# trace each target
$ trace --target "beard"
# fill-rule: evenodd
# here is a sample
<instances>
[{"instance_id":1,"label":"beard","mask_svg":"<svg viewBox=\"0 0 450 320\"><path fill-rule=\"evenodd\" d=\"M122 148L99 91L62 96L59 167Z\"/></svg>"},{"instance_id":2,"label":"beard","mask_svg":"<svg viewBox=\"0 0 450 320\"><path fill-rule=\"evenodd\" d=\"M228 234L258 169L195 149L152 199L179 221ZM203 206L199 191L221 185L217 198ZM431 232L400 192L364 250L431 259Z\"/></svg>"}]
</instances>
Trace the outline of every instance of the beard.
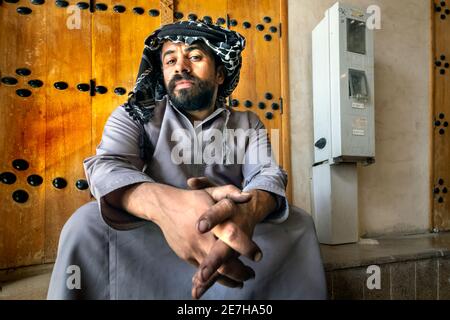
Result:
<instances>
[{"instance_id":1,"label":"beard","mask_svg":"<svg viewBox=\"0 0 450 320\"><path fill-rule=\"evenodd\" d=\"M203 80L184 72L181 74L177 74L172 78L168 84L168 94L171 101L176 108L188 111L198 111L208 109L212 104L215 91L214 81ZM192 81L192 87L180 89L175 92L176 82L182 80Z\"/></svg>"}]
</instances>

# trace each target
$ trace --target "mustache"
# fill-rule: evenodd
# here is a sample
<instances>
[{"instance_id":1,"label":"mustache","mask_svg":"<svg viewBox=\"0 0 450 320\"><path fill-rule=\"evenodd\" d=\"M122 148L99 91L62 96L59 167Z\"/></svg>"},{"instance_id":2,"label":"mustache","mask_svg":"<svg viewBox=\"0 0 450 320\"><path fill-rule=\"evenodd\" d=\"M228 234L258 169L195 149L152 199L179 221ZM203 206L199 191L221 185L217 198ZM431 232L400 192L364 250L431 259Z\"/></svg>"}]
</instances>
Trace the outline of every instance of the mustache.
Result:
<instances>
[{"instance_id":1,"label":"mustache","mask_svg":"<svg viewBox=\"0 0 450 320\"><path fill-rule=\"evenodd\" d=\"M176 85L176 82L183 80L190 81L194 82L194 84L198 83L198 79L196 77L189 74L183 72L183 74L178 74L174 75L172 79L170 81L168 87L169 85L169 90L173 91Z\"/></svg>"}]
</instances>

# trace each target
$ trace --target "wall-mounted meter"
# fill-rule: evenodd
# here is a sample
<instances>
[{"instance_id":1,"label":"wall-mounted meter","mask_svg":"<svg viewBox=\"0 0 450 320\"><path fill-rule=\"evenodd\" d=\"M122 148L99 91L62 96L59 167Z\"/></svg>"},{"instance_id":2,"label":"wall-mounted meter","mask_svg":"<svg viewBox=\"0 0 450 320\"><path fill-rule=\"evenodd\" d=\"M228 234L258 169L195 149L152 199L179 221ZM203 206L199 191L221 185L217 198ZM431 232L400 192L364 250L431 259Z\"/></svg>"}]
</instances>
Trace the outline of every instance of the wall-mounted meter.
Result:
<instances>
[{"instance_id":1,"label":"wall-mounted meter","mask_svg":"<svg viewBox=\"0 0 450 320\"><path fill-rule=\"evenodd\" d=\"M337 3L325 12L325 17L312 32L313 88L314 118L314 161L312 183L312 211L319 240L323 244L338 244L358 242L358 232L357 163L373 163L375 159L374 100L374 60L373 31L366 27L368 15L362 10Z\"/></svg>"},{"instance_id":2,"label":"wall-mounted meter","mask_svg":"<svg viewBox=\"0 0 450 320\"><path fill-rule=\"evenodd\" d=\"M373 31L365 27L368 16L364 11L336 3L333 7L326 11L325 17L313 31L312 56L313 61L314 115L315 163L319 163L327 160L331 163L348 162L372 162L375 156L374 111L374 62Z\"/></svg>"}]
</instances>

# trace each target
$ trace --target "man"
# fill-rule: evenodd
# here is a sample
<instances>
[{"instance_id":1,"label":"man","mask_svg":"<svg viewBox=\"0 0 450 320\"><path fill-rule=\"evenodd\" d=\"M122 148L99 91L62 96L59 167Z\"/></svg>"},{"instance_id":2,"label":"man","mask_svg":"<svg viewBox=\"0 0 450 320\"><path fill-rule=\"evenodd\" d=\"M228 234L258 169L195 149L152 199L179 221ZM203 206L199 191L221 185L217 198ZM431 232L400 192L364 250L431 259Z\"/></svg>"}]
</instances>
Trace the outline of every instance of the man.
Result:
<instances>
[{"instance_id":1,"label":"man","mask_svg":"<svg viewBox=\"0 0 450 320\"><path fill-rule=\"evenodd\" d=\"M183 21L161 27L147 38L136 85L127 102L113 112L106 124L96 155L85 160L84 165L91 191L97 200L84 205L68 220L61 234L57 257L48 294L49 299L73 298L96 299L180 299L205 297L211 299L326 299L324 274L312 220L306 213L290 210L285 197L286 173L275 163L263 124L252 112L236 112L226 107L225 100L237 86L245 40L239 33L201 22ZM230 134L234 129L240 132L236 135Z\"/></svg>"}]
</instances>

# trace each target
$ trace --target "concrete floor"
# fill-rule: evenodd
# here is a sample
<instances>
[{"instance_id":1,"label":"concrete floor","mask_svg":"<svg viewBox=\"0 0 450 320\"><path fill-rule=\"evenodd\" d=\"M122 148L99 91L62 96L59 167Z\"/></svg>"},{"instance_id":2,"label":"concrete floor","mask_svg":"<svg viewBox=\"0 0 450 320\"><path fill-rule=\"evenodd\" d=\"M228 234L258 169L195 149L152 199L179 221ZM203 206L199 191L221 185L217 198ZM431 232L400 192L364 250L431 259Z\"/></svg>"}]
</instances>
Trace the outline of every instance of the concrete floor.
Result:
<instances>
[{"instance_id":1,"label":"concrete floor","mask_svg":"<svg viewBox=\"0 0 450 320\"><path fill-rule=\"evenodd\" d=\"M46 265L31 266L22 268L5 270L0 270L0 300L42 300L46 299L48 287L51 275L53 264L44 264Z\"/></svg>"}]
</instances>

